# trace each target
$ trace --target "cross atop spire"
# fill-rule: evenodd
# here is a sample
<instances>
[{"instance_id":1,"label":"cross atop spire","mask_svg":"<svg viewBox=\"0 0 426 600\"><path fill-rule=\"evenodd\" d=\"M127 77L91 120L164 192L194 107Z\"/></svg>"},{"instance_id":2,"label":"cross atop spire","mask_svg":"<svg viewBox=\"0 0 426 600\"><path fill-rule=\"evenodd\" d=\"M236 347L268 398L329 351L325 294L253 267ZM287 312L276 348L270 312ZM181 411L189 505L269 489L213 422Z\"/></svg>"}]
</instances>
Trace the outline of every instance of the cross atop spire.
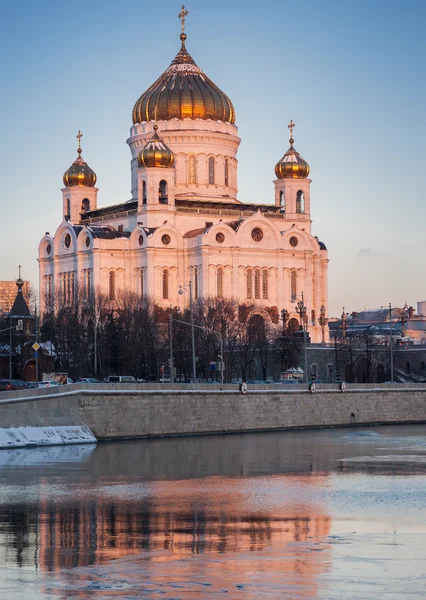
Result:
<instances>
[{"instance_id":1,"label":"cross atop spire","mask_svg":"<svg viewBox=\"0 0 426 600\"><path fill-rule=\"evenodd\" d=\"M288 125L288 127L290 131L290 142L292 145L294 141L293 136L293 129L294 129L296 125L291 119L290 122Z\"/></svg>"},{"instance_id":2,"label":"cross atop spire","mask_svg":"<svg viewBox=\"0 0 426 600\"><path fill-rule=\"evenodd\" d=\"M188 10L185 10L185 6L186 5L182 4L181 11L178 15L178 17L181 21L182 33L183 35L185 32L185 19L188 14Z\"/></svg>"},{"instance_id":3,"label":"cross atop spire","mask_svg":"<svg viewBox=\"0 0 426 600\"><path fill-rule=\"evenodd\" d=\"M21 267L22 269L21 265L18 265L18 278L21 279Z\"/></svg>"},{"instance_id":4,"label":"cross atop spire","mask_svg":"<svg viewBox=\"0 0 426 600\"><path fill-rule=\"evenodd\" d=\"M78 141L78 152L80 155L82 151L81 148L81 139L83 136L83 135L79 129L77 136L76 137Z\"/></svg>"}]
</instances>

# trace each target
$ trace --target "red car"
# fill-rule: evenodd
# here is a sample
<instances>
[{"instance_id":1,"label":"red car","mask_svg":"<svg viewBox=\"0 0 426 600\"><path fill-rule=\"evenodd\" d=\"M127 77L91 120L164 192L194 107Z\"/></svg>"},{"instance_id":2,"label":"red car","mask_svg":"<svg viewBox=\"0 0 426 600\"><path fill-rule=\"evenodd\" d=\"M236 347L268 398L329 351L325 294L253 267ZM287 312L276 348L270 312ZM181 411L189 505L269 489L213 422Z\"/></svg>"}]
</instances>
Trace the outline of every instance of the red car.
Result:
<instances>
[{"instance_id":1,"label":"red car","mask_svg":"<svg viewBox=\"0 0 426 600\"><path fill-rule=\"evenodd\" d=\"M0 391L7 391L14 390L18 389L15 385L11 380L0 379Z\"/></svg>"}]
</instances>

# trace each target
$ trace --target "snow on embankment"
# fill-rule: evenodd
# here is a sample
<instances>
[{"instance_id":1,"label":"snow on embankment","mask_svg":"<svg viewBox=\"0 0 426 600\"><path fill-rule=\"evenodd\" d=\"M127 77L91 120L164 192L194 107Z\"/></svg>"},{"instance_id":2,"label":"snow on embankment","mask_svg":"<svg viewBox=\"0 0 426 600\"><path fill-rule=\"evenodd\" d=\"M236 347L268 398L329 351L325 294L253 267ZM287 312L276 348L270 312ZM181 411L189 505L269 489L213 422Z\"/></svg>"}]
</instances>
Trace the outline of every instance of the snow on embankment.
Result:
<instances>
[{"instance_id":1,"label":"snow on embankment","mask_svg":"<svg viewBox=\"0 0 426 600\"><path fill-rule=\"evenodd\" d=\"M97 440L89 428L83 425L55 426L26 427L0 428L0 449L33 446L48 446L77 444L96 443Z\"/></svg>"}]
</instances>

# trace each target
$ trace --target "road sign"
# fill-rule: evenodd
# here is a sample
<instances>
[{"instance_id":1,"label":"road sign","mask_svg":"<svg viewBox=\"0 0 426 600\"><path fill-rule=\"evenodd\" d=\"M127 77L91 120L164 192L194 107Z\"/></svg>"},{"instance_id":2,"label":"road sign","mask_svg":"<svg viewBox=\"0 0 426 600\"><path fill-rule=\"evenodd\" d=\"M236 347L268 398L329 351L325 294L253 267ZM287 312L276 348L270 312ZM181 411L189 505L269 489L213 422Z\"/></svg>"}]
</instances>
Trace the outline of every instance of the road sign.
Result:
<instances>
[{"instance_id":1,"label":"road sign","mask_svg":"<svg viewBox=\"0 0 426 600\"><path fill-rule=\"evenodd\" d=\"M39 350L40 346L36 341L32 346L33 349L36 353Z\"/></svg>"},{"instance_id":2,"label":"road sign","mask_svg":"<svg viewBox=\"0 0 426 600\"><path fill-rule=\"evenodd\" d=\"M35 351L34 353L34 357L36 360L39 356L39 355L38 351Z\"/></svg>"}]
</instances>

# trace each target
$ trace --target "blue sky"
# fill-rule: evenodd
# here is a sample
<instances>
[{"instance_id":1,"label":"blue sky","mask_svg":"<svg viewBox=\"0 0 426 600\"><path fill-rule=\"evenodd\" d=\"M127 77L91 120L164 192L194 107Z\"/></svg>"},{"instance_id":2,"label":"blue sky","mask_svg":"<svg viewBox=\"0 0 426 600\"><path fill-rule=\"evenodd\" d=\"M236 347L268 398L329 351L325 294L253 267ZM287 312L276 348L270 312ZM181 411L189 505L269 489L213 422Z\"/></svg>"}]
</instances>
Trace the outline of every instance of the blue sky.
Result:
<instances>
[{"instance_id":1,"label":"blue sky","mask_svg":"<svg viewBox=\"0 0 426 600\"><path fill-rule=\"evenodd\" d=\"M339 315L343 304L349 311L391 303L412 304L425 299L426 215L425 153L426 113L425 43L426 3L419 0L407 3L392 1L306 0L302 3L275 1L260 3L239 0L187 1L187 47L199 66L234 101L241 142L239 154L239 199L246 202L274 203L274 166L288 148L288 120L295 120L295 147L311 165L313 232L329 247L329 283L330 315ZM0 15L0 49L2 57L2 91L0 98L1 166L0 279L16 278L18 263L23 265L23 275L38 288L37 246L45 231L54 233L62 218L62 174L76 157L76 132L81 128L83 155L98 176L99 206L127 200L130 196L130 153L126 144L134 102L168 65L179 49L180 24L177 17L181 2L162 2L93 0L83 3L41 0L37 3L25 1L18 3L2 3Z\"/></svg>"}]
</instances>

